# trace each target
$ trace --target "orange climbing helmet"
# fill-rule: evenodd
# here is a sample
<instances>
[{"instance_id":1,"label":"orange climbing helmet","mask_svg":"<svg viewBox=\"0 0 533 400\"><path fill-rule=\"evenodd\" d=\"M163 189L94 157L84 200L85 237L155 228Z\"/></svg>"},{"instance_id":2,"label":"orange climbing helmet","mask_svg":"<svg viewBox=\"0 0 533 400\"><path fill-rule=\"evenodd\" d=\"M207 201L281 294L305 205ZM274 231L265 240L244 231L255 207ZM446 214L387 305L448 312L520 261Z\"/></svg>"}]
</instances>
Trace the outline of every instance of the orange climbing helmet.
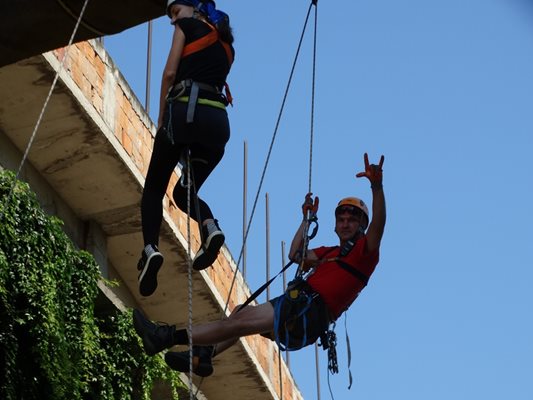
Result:
<instances>
[{"instance_id":1,"label":"orange climbing helmet","mask_svg":"<svg viewBox=\"0 0 533 400\"><path fill-rule=\"evenodd\" d=\"M366 218L365 229L368 225L369 219L369 212L368 208L364 202L364 201L356 197L346 197L339 201L335 210L335 216L343 212L349 212L353 214L358 210L363 213Z\"/></svg>"}]
</instances>

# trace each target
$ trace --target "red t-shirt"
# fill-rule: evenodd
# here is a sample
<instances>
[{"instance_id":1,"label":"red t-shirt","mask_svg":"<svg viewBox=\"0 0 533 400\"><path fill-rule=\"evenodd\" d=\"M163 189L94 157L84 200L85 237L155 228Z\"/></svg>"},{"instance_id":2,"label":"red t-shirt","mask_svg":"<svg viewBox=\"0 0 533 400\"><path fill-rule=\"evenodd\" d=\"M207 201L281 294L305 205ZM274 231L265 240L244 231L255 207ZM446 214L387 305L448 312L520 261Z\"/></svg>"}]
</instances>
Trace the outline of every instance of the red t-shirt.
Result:
<instances>
[{"instance_id":1,"label":"red t-shirt","mask_svg":"<svg viewBox=\"0 0 533 400\"><path fill-rule=\"evenodd\" d=\"M364 287L364 282L349 272L343 269L339 265L335 260L339 255L341 249L337 246L335 247L320 247L312 250L319 259L323 259L324 262L318 265L313 273L307 279L308 284L318 293L327 305L332 317L336 319L348 308L357 297L359 293ZM359 271L365 276L370 277L379 261L379 249L369 253L366 248L366 236L361 237L363 238L358 239L354 246L347 256L340 258L343 261Z\"/></svg>"}]
</instances>

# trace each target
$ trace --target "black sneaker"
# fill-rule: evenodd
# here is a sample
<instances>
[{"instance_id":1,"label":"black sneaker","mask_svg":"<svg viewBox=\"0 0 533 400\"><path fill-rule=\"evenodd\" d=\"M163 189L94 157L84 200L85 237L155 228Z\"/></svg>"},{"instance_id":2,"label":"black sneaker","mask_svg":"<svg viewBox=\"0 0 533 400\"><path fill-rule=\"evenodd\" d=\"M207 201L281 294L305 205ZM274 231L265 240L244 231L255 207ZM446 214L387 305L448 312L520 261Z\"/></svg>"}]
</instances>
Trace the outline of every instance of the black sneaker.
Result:
<instances>
[{"instance_id":1,"label":"black sneaker","mask_svg":"<svg viewBox=\"0 0 533 400\"><path fill-rule=\"evenodd\" d=\"M140 294L143 296L149 296L154 293L157 287L157 274L163 263L163 257L156 245L147 245L143 250L137 267L140 272L138 277Z\"/></svg>"},{"instance_id":2,"label":"black sneaker","mask_svg":"<svg viewBox=\"0 0 533 400\"><path fill-rule=\"evenodd\" d=\"M212 358L213 350L213 346L193 346L193 373L201 377L207 377L213 374ZM167 352L165 355L165 362L174 370L185 373L189 372L189 351L184 352Z\"/></svg>"},{"instance_id":3,"label":"black sneaker","mask_svg":"<svg viewBox=\"0 0 533 400\"><path fill-rule=\"evenodd\" d=\"M220 249L224 243L225 239L224 233L220 229L218 225L218 221L214 219L214 222L209 222L206 226L202 226L202 231L204 243L198 251L193 261L193 269L198 270L196 271L202 270L212 265L217 258Z\"/></svg>"},{"instance_id":4,"label":"black sneaker","mask_svg":"<svg viewBox=\"0 0 533 400\"><path fill-rule=\"evenodd\" d=\"M149 355L154 355L165 349L174 346L174 333L176 329L175 326L154 323L147 319L139 310L135 309L133 312L133 325L135 330L143 342L145 352Z\"/></svg>"}]
</instances>

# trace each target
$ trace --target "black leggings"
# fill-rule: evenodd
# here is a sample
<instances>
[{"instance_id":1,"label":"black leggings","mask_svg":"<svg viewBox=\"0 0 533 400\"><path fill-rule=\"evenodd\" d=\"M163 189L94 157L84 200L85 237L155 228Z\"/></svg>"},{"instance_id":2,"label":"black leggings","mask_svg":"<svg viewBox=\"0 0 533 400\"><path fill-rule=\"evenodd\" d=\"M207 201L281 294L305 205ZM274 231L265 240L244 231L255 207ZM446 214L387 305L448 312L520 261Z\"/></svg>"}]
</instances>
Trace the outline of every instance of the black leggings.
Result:
<instances>
[{"instance_id":1,"label":"black leggings","mask_svg":"<svg viewBox=\"0 0 533 400\"><path fill-rule=\"evenodd\" d=\"M163 128L158 131L156 135L152 154L145 182L141 204L142 229L143 233L144 245L152 244L159 245L159 234L163 213L162 203L171 175L179 161L183 151L189 147L192 164L192 177L197 192L223 157L225 145L229 138L229 125L226 110L220 109L208 106L198 105L195 114L195 121L189 125L185 123L186 103L173 103L171 109L168 105L165 114ZM200 216L196 213L194 192L191 188L191 217L197 222L213 218L213 214L207 203L198 197ZM173 190L173 199L180 210L187 213L187 189L178 182ZM172 130L174 143L172 143L167 132ZM172 123L169 124L169 111L172 111Z\"/></svg>"}]
</instances>

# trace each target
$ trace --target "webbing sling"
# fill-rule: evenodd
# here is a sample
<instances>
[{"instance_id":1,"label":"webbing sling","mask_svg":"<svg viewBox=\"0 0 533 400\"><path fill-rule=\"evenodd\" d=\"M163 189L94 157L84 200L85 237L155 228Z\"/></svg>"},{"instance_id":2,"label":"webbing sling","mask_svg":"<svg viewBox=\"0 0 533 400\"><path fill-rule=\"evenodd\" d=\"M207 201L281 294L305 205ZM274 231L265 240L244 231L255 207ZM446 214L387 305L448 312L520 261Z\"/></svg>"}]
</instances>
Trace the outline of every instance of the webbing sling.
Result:
<instances>
[{"instance_id":1,"label":"webbing sling","mask_svg":"<svg viewBox=\"0 0 533 400\"><path fill-rule=\"evenodd\" d=\"M368 283L369 277L346 262L339 259L335 259L335 262L344 270L348 272L354 276L364 284L365 287Z\"/></svg>"},{"instance_id":2,"label":"webbing sling","mask_svg":"<svg viewBox=\"0 0 533 400\"><path fill-rule=\"evenodd\" d=\"M368 284L369 278L367 275L358 270L353 266L337 257L331 259L326 259L326 261L333 261L337 263L342 269L348 272L354 276L364 284L365 287ZM336 246L331 248L322 256L321 260L325 260L325 256L333 251L340 246ZM346 255L350 253L355 246L355 242L353 242L348 250L347 248Z\"/></svg>"},{"instance_id":3,"label":"webbing sling","mask_svg":"<svg viewBox=\"0 0 533 400\"><path fill-rule=\"evenodd\" d=\"M258 289L240 306L239 310L247 306L261 294L276 278L291 266L291 265L295 262L291 261L285 265L281 271Z\"/></svg>"},{"instance_id":4,"label":"webbing sling","mask_svg":"<svg viewBox=\"0 0 533 400\"><path fill-rule=\"evenodd\" d=\"M188 124L193 122L194 120L194 116L198 99L199 93L199 85L195 82L193 82L190 91L189 100L187 104L186 121Z\"/></svg>"}]
</instances>

